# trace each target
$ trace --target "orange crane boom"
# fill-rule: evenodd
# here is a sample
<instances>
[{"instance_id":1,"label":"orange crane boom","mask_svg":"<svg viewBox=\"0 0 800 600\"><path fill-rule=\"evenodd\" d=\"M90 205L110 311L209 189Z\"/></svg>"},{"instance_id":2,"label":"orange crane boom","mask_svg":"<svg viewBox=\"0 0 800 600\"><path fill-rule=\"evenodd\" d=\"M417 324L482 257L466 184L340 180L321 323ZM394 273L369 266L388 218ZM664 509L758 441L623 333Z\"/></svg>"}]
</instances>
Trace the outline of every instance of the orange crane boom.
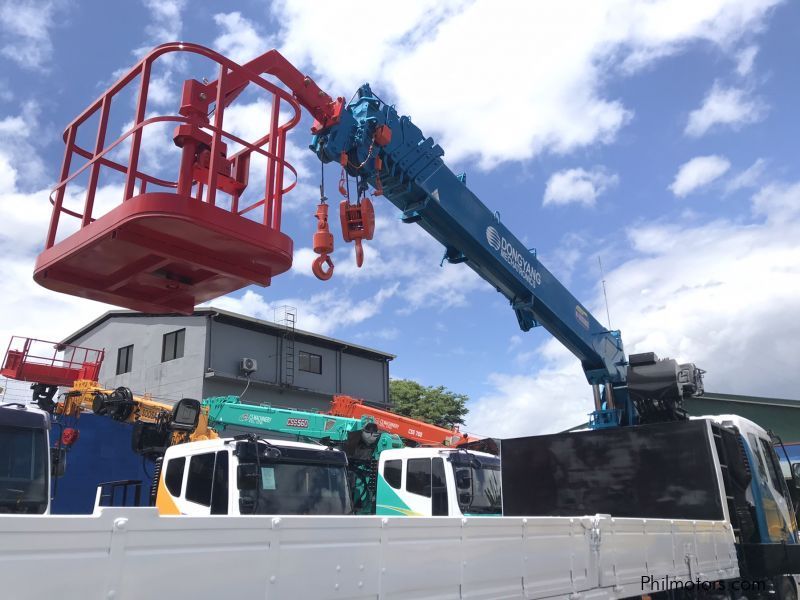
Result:
<instances>
[{"instance_id":1,"label":"orange crane boom","mask_svg":"<svg viewBox=\"0 0 800 600\"><path fill-rule=\"evenodd\" d=\"M372 418L380 430L397 435L404 439L421 445L454 447L480 440L462 433L457 429L450 429L434 425L415 419L403 416L365 404L363 401L346 395L335 395L331 404L329 414L360 419L365 416Z\"/></svg>"}]
</instances>

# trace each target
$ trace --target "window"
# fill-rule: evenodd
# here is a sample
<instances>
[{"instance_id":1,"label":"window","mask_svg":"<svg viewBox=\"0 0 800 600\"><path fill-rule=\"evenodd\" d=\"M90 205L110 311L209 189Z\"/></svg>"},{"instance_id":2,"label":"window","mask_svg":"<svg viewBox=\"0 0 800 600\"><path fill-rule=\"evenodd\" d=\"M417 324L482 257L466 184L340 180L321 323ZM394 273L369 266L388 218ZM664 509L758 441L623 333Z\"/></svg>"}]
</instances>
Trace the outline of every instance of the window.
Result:
<instances>
[{"instance_id":1,"label":"window","mask_svg":"<svg viewBox=\"0 0 800 600\"><path fill-rule=\"evenodd\" d=\"M191 457L189 464L189 470L186 489L186 500L209 507L211 506L212 484L214 471L215 453L206 453L197 455Z\"/></svg>"},{"instance_id":2,"label":"window","mask_svg":"<svg viewBox=\"0 0 800 600\"><path fill-rule=\"evenodd\" d=\"M217 455L214 469L214 473L211 502L211 507L210 514L228 514L228 451L219 451Z\"/></svg>"},{"instance_id":3,"label":"window","mask_svg":"<svg viewBox=\"0 0 800 600\"><path fill-rule=\"evenodd\" d=\"M129 345L124 347L119 348L118 351L116 373L118 375L131 372L132 368L133 345Z\"/></svg>"},{"instance_id":4,"label":"window","mask_svg":"<svg viewBox=\"0 0 800 600\"><path fill-rule=\"evenodd\" d=\"M426 458L424 459L408 459L407 464L406 491L431 498L431 459Z\"/></svg>"},{"instance_id":5,"label":"window","mask_svg":"<svg viewBox=\"0 0 800 600\"><path fill-rule=\"evenodd\" d=\"M392 488L399 489L401 488L402 465L402 460L387 460L384 464L383 476L386 481Z\"/></svg>"},{"instance_id":6,"label":"window","mask_svg":"<svg viewBox=\"0 0 800 600\"><path fill-rule=\"evenodd\" d=\"M184 357L184 350L185 328L165 334L163 337L162 352L162 362L165 362Z\"/></svg>"},{"instance_id":7,"label":"window","mask_svg":"<svg viewBox=\"0 0 800 600\"><path fill-rule=\"evenodd\" d=\"M766 467L762 456L759 450L759 445L756 436L749 432L748 436L753 453L756 457L758 464L758 472L760 481L765 485L768 481Z\"/></svg>"},{"instance_id":8,"label":"window","mask_svg":"<svg viewBox=\"0 0 800 600\"><path fill-rule=\"evenodd\" d=\"M167 489L172 496L177 497L181 496L185 461L186 461L185 457L179 457L169 461L165 473L165 484Z\"/></svg>"},{"instance_id":9,"label":"window","mask_svg":"<svg viewBox=\"0 0 800 600\"><path fill-rule=\"evenodd\" d=\"M762 449L765 455L771 482L774 489L783 495L788 495L784 490L784 483L783 478L778 460L774 450L771 444L762 438L759 439L762 445Z\"/></svg>"},{"instance_id":10,"label":"window","mask_svg":"<svg viewBox=\"0 0 800 600\"><path fill-rule=\"evenodd\" d=\"M448 502L444 462L442 458L437 457L432 459L432 516L448 516Z\"/></svg>"},{"instance_id":11,"label":"window","mask_svg":"<svg viewBox=\"0 0 800 600\"><path fill-rule=\"evenodd\" d=\"M321 374L321 356L316 354L300 351L299 354L299 370L317 374Z\"/></svg>"}]
</instances>

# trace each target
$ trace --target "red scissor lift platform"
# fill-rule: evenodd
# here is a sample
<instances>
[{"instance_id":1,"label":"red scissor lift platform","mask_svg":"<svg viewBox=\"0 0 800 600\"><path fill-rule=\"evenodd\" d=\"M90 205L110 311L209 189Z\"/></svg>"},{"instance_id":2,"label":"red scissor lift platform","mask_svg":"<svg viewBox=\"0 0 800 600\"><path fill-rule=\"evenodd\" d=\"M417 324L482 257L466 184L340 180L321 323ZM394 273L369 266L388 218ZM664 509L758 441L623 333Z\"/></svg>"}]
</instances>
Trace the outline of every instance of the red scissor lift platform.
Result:
<instances>
[{"instance_id":1,"label":"red scissor lift platform","mask_svg":"<svg viewBox=\"0 0 800 600\"><path fill-rule=\"evenodd\" d=\"M284 160L287 133L300 119L300 101L324 122L338 106L308 78L301 75L275 50L241 66L202 46L173 42L154 49L69 125L63 134L66 147L59 182L51 196L53 209L45 247L36 262L34 280L48 289L146 312L191 313L195 305L253 284L268 286L272 277L288 270L292 265L293 240L280 231L282 196L296 185L296 170ZM217 68L218 78L212 81L185 80L178 115L154 116L148 101L153 65L159 57L171 53L188 53L194 58L201 57ZM153 163L140 158L144 129L156 125L174 124L173 143L181 149L177 180L165 179L158 166L146 173L141 165ZM225 129L224 114L249 84L269 109L265 109L266 133L254 140L245 140ZM111 106L133 84L137 97L133 126L114 142L106 143ZM97 216L101 175L109 173L124 180L114 208ZM249 182L250 159L257 155L266 165L262 198L245 202L242 195ZM67 235L59 229L65 216L78 219L78 230ZM263 72L281 80L296 93L291 93L263 78ZM88 133L95 141L91 149L77 142L97 123ZM284 174L288 168L295 180L284 186ZM229 155L228 145L239 149Z\"/></svg>"},{"instance_id":2,"label":"red scissor lift platform","mask_svg":"<svg viewBox=\"0 0 800 600\"><path fill-rule=\"evenodd\" d=\"M104 358L104 351L77 346L17 336L12 336L0 370L0 375L19 381L43 384L48 386L71 387L75 381L84 379L94 381L98 380L100 368Z\"/></svg>"}]
</instances>

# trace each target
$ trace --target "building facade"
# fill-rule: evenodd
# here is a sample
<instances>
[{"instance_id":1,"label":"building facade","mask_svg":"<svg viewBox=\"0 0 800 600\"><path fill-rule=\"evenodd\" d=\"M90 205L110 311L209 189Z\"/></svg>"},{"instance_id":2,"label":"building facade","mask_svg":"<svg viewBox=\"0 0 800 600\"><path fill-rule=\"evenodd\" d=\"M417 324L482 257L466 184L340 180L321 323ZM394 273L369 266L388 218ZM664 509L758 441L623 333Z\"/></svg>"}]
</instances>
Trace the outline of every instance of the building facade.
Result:
<instances>
[{"instance_id":1,"label":"building facade","mask_svg":"<svg viewBox=\"0 0 800 600\"><path fill-rule=\"evenodd\" d=\"M126 386L136 394L150 394L156 399L172 403L184 397L200 399L213 396L240 395L246 402L309 410L326 410L334 394L351 395L376 405L389 405L389 364L394 355L358 345L296 329L290 312L281 324L252 318L215 308L200 308L190 316L172 315L152 315L126 311L110 311L66 338L63 343L105 350L105 359L100 372L100 383L107 388Z\"/></svg>"}]
</instances>

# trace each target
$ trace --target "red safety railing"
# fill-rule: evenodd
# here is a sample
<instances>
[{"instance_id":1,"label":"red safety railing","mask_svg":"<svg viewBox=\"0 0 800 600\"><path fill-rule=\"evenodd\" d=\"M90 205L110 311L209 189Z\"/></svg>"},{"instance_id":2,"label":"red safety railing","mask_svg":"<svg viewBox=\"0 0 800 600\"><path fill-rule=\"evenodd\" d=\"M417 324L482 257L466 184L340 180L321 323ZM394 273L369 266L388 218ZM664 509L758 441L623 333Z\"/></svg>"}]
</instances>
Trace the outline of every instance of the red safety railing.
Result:
<instances>
[{"instance_id":1,"label":"red safety railing","mask_svg":"<svg viewBox=\"0 0 800 600\"><path fill-rule=\"evenodd\" d=\"M285 160L286 134L300 119L300 107L292 95L245 66L241 66L213 51L198 45L186 43L169 43L155 48L66 127L63 137L66 146L58 183L50 196L53 209L45 245L49 249L55 244L61 217L66 215L79 219L81 229L94 221L95 198L102 168L106 168L125 175L121 202L148 192L148 185L156 185L216 206L217 190L231 194L230 212L240 216L264 206L261 223L273 229L280 231L282 199L296 184L297 171ZM218 64L218 79L208 84L186 81L182 106L186 114L147 116L148 96L154 63L163 56L172 53L190 53L204 57ZM140 170L140 157L143 132L149 126L170 121L200 134L206 132L211 143L207 157L208 165L203 170L195 169L191 146L184 146L179 175L173 181ZM257 140L246 141L223 128L225 109L247 84L255 85L271 96L270 131ZM138 95L132 127L110 143L106 141L112 105L127 87L138 80ZM247 167L253 153L267 157L267 166L263 197L247 206L239 207L240 195L247 186ZM88 171L82 212L65 207L65 196L76 180ZM93 149L82 147L76 142L80 131L95 115L99 116ZM111 158L113 152L129 139L130 149L127 165ZM240 151L228 158L222 150L225 139L243 146ZM191 109L215 104L212 124L207 116ZM72 172L71 166L76 155L89 161ZM280 123L281 104L289 110L289 118ZM197 94L199 102L193 107L186 90ZM295 176L291 183L284 185L286 168Z\"/></svg>"},{"instance_id":2,"label":"red safety railing","mask_svg":"<svg viewBox=\"0 0 800 600\"><path fill-rule=\"evenodd\" d=\"M1 375L14 380L60 386L72 386L75 381L83 379L97 381L104 356L104 350L100 350L18 336L12 336L0 370Z\"/></svg>"},{"instance_id":3,"label":"red safety railing","mask_svg":"<svg viewBox=\"0 0 800 600\"><path fill-rule=\"evenodd\" d=\"M194 44L170 43L155 48L66 127L63 138L66 146L59 181L50 197L53 208L44 250L37 259L33 279L48 289L142 311L191 313L195 305L254 284L269 286L271 278L291 268L293 249L291 238L280 231L283 196L296 186L297 172L285 159L287 132L299 122L301 105L317 119L312 131L337 121L344 99L333 100L274 50L241 66L209 49ZM177 114L153 114L147 100L157 59L176 53L211 64L218 75L215 81L184 80ZM225 126L225 115L249 85L261 103L267 98L268 130L247 141ZM168 147L179 147L180 159L175 179L164 178L162 164L148 170L142 156L144 132L158 132L167 122L176 125ZM129 109L125 102L130 91L136 94L134 114L130 128L112 142L107 141L113 106ZM108 175L123 178L117 201L111 209L98 211L99 184ZM250 183L251 159L256 157L265 161L263 178L244 196ZM78 219L78 231L59 235L65 216ZM86 141L95 139L91 149Z\"/></svg>"}]
</instances>

